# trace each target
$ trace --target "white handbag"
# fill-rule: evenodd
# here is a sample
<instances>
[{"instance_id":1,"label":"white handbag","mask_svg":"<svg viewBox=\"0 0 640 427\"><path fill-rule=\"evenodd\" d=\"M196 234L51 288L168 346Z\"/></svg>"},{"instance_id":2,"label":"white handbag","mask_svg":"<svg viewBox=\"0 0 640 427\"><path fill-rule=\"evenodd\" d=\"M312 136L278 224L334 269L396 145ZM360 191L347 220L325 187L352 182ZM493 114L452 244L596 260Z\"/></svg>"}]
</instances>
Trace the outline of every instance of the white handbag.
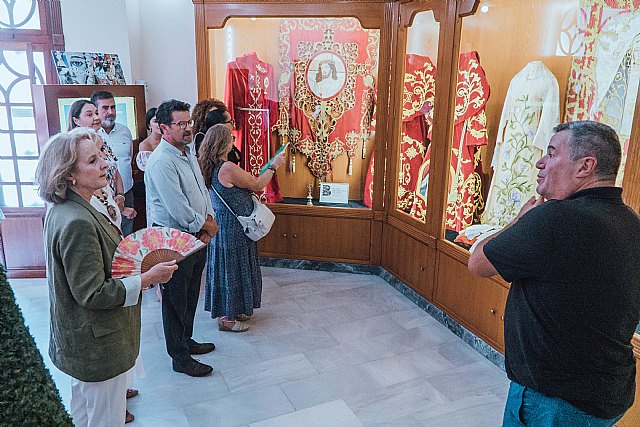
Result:
<instances>
[{"instance_id":1,"label":"white handbag","mask_svg":"<svg viewBox=\"0 0 640 427\"><path fill-rule=\"evenodd\" d=\"M268 234L275 220L275 216L271 210L265 205L261 203L255 194L251 194L253 205L253 210L249 216L240 216L235 213L212 185L213 190L230 212L234 215L241 225L246 236L252 240L257 241Z\"/></svg>"}]
</instances>

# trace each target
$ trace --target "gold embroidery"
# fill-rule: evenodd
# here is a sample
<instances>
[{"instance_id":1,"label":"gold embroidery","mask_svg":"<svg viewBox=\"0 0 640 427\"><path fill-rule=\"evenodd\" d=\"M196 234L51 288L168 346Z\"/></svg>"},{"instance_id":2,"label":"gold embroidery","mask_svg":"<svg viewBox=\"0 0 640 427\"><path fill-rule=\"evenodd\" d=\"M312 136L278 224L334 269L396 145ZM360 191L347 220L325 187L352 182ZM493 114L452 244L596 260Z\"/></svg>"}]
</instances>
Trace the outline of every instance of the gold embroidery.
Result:
<instances>
[{"instance_id":1,"label":"gold embroidery","mask_svg":"<svg viewBox=\"0 0 640 427\"><path fill-rule=\"evenodd\" d=\"M379 30L363 30L358 21L352 18L335 18L319 19L309 18L307 19L284 19L280 28L280 64L283 71L278 87L280 107L278 120L273 127L281 135L287 135L292 148L301 152L307 156L310 170L316 177L323 179L331 169L331 163L339 155L346 151L349 158L349 168L351 173L351 160L354 156L357 144L369 136L370 122L366 113L369 109L373 99L373 80L370 76L370 72L377 64L379 37ZM318 99L311 91L306 82L307 69L312 58L320 52L326 52L339 56L345 62L346 80L343 88L332 99ZM344 136L345 141L338 138L329 141L339 119L356 105L356 86L358 77L364 78L365 89L362 95L362 113L359 134L352 132ZM290 126L290 111L292 104L299 109L308 121L315 141L308 137L302 139L292 137ZM367 54L364 62L356 62L363 55L358 52L358 43L336 42L334 38L336 31L366 31L368 35ZM292 48L290 44L291 32L295 29L314 31L320 30L324 33L322 42L302 41L298 43L296 61L292 61L290 53ZM293 94L290 86L293 75Z\"/></svg>"}]
</instances>

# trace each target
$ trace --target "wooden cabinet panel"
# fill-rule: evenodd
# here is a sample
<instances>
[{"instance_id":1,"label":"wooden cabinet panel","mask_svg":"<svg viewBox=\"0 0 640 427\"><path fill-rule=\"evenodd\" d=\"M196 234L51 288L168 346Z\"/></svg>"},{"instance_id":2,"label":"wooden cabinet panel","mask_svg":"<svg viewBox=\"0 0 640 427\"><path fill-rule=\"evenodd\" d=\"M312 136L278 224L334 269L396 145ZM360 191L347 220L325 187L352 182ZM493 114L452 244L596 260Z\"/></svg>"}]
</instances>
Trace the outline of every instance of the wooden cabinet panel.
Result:
<instances>
[{"instance_id":1,"label":"wooden cabinet panel","mask_svg":"<svg viewBox=\"0 0 640 427\"><path fill-rule=\"evenodd\" d=\"M276 221L269 235L261 240L259 246L261 254L269 256L281 256L291 258L344 261L365 262L370 261L371 219L338 218L305 216L276 214Z\"/></svg>"},{"instance_id":2,"label":"wooden cabinet panel","mask_svg":"<svg viewBox=\"0 0 640 427\"><path fill-rule=\"evenodd\" d=\"M289 241L287 238L288 221L289 215L276 215L276 219L269 233L262 239L258 243L260 254L269 255L278 255L285 256L290 254L289 246Z\"/></svg>"},{"instance_id":3,"label":"wooden cabinet panel","mask_svg":"<svg viewBox=\"0 0 640 427\"><path fill-rule=\"evenodd\" d=\"M389 271L393 273L427 300L432 300L435 268L435 249L413 238L402 231L390 226L384 225L384 250L382 258L382 266Z\"/></svg>"},{"instance_id":4,"label":"wooden cabinet panel","mask_svg":"<svg viewBox=\"0 0 640 427\"><path fill-rule=\"evenodd\" d=\"M626 413L621 420L616 423L616 426L621 427L637 427L640 423L640 335L635 333L632 343L634 346L634 353L636 357L636 379L635 400L633 405Z\"/></svg>"},{"instance_id":5,"label":"wooden cabinet panel","mask_svg":"<svg viewBox=\"0 0 640 427\"><path fill-rule=\"evenodd\" d=\"M506 303L509 290L501 286L500 287L500 301L498 305L501 309L500 322L497 333L497 343L499 347L503 352L504 346L504 310L506 306Z\"/></svg>"},{"instance_id":6,"label":"wooden cabinet panel","mask_svg":"<svg viewBox=\"0 0 640 427\"><path fill-rule=\"evenodd\" d=\"M365 220L335 218L291 217L288 237L291 241L291 251L295 254L302 254L312 257L365 260L369 260L369 251L371 220Z\"/></svg>"},{"instance_id":7,"label":"wooden cabinet panel","mask_svg":"<svg viewBox=\"0 0 640 427\"><path fill-rule=\"evenodd\" d=\"M0 233L2 241L2 250L8 277L12 278L25 277L45 277L45 260L43 230L43 215L34 214L29 216L17 217L7 215L7 219L0 222Z\"/></svg>"},{"instance_id":8,"label":"wooden cabinet panel","mask_svg":"<svg viewBox=\"0 0 640 427\"><path fill-rule=\"evenodd\" d=\"M503 325L504 307L509 290L493 280L480 278L471 275L464 264L442 252L438 252L437 285L435 292L435 302L450 315L462 323L468 328L500 351L504 350Z\"/></svg>"}]
</instances>

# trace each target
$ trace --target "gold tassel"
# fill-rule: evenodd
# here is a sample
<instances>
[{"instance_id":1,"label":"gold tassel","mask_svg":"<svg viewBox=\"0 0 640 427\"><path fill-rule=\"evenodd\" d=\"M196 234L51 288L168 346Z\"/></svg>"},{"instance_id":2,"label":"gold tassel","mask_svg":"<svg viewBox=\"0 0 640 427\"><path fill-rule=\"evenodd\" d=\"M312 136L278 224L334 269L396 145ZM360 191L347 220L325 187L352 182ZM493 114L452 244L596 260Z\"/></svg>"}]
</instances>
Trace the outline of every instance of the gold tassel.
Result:
<instances>
[{"instance_id":1,"label":"gold tassel","mask_svg":"<svg viewBox=\"0 0 640 427\"><path fill-rule=\"evenodd\" d=\"M291 172L291 173L295 173L296 169L295 152L292 148L290 151L290 161L289 168Z\"/></svg>"},{"instance_id":2,"label":"gold tassel","mask_svg":"<svg viewBox=\"0 0 640 427\"><path fill-rule=\"evenodd\" d=\"M352 159L349 155L348 160L348 175L351 176L353 171L352 160Z\"/></svg>"}]
</instances>

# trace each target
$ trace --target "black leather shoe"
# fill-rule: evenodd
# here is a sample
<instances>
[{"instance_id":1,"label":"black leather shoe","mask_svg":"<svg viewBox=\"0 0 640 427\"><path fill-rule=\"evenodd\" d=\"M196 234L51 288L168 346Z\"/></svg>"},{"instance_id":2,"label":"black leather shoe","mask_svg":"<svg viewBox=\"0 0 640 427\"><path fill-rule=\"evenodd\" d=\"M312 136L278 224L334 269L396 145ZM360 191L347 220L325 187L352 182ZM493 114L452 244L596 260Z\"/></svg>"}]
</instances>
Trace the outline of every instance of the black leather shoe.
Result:
<instances>
[{"instance_id":1,"label":"black leather shoe","mask_svg":"<svg viewBox=\"0 0 640 427\"><path fill-rule=\"evenodd\" d=\"M182 373L194 377L201 377L209 375L213 372L213 368L210 366L197 361L192 359L193 360L182 363L178 363L175 361L173 361L173 370L177 372Z\"/></svg>"},{"instance_id":2,"label":"black leather shoe","mask_svg":"<svg viewBox=\"0 0 640 427\"><path fill-rule=\"evenodd\" d=\"M199 355L206 354L214 350L215 350L215 345L212 343L198 343L194 341L193 341L189 343L188 348L189 353L192 354Z\"/></svg>"}]
</instances>

